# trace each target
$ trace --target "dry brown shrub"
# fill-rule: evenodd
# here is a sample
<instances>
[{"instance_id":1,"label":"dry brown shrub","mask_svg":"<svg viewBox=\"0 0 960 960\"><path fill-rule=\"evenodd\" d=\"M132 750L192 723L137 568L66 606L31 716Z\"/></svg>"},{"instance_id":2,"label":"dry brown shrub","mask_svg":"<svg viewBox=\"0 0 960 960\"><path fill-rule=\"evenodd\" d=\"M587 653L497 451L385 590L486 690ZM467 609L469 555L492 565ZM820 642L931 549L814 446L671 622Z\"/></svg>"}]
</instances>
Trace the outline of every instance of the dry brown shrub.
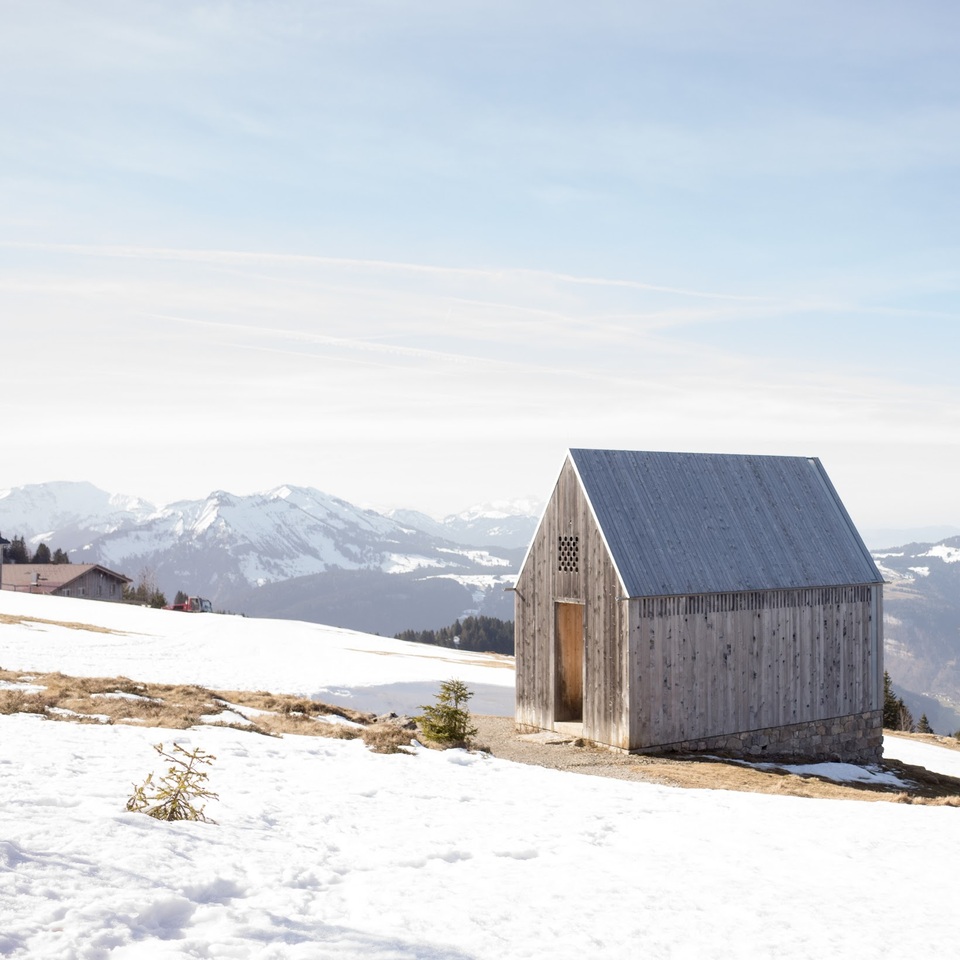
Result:
<instances>
[{"instance_id":1,"label":"dry brown shrub","mask_svg":"<svg viewBox=\"0 0 960 960\"><path fill-rule=\"evenodd\" d=\"M325 722L299 713L289 714L278 713L271 715L257 717L257 722L269 731L280 735L287 734L322 737L338 739L353 739L361 736L361 729L347 724L332 722Z\"/></svg>"},{"instance_id":2,"label":"dry brown shrub","mask_svg":"<svg viewBox=\"0 0 960 960\"><path fill-rule=\"evenodd\" d=\"M321 725L311 718L299 713L291 713L279 712L270 714L259 715L251 719L265 730L275 735L291 734L298 735L323 735L323 731L314 730Z\"/></svg>"},{"instance_id":3,"label":"dry brown shrub","mask_svg":"<svg viewBox=\"0 0 960 960\"><path fill-rule=\"evenodd\" d=\"M285 699L278 703L277 711L287 715L293 715L310 716L318 714L323 709L323 705L311 700L300 698L294 698L290 699Z\"/></svg>"},{"instance_id":4,"label":"dry brown shrub","mask_svg":"<svg viewBox=\"0 0 960 960\"><path fill-rule=\"evenodd\" d=\"M275 736L292 735L322 737L338 739L353 739L361 735L361 728L345 724L319 721L301 714L289 714L277 713L256 716L249 727L245 726L242 728Z\"/></svg>"},{"instance_id":5,"label":"dry brown shrub","mask_svg":"<svg viewBox=\"0 0 960 960\"><path fill-rule=\"evenodd\" d=\"M404 749L410 746L414 737L414 731L404 729L397 724L381 723L364 727L361 734L365 744L374 752L384 754L391 754L408 752Z\"/></svg>"},{"instance_id":6,"label":"dry brown shrub","mask_svg":"<svg viewBox=\"0 0 960 960\"><path fill-rule=\"evenodd\" d=\"M5 689L0 692L0 714L7 715L23 712L24 691L12 689Z\"/></svg>"},{"instance_id":7,"label":"dry brown shrub","mask_svg":"<svg viewBox=\"0 0 960 960\"><path fill-rule=\"evenodd\" d=\"M28 713L33 714L46 714L48 707L55 705L53 701L43 692L39 693L15 689L0 691L0 714Z\"/></svg>"},{"instance_id":8,"label":"dry brown shrub","mask_svg":"<svg viewBox=\"0 0 960 960\"><path fill-rule=\"evenodd\" d=\"M352 740L361 737L365 728L351 726L343 724L331 723L327 724L317 724L324 731L322 735L330 738Z\"/></svg>"},{"instance_id":9,"label":"dry brown shrub","mask_svg":"<svg viewBox=\"0 0 960 960\"><path fill-rule=\"evenodd\" d=\"M209 690L200 686L191 684L157 684L150 686L159 691L162 699L188 704L203 702L209 706L211 698L217 695ZM219 699L226 699L220 696Z\"/></svg>"},{"instance_id":10,"label":"dry brown shrub","mask_svg":"<svg viewBox=\"0 0 960 960\"><path fill-rule=\"evenodd\" d=\"M282 736L286 734L301 735L311 735L315 732L311 729L312 725L305 723L301 717L291 717L278 714L269 714L256 717L254 722L262 731L274 736Z\"/></svg>"}]
</instances>

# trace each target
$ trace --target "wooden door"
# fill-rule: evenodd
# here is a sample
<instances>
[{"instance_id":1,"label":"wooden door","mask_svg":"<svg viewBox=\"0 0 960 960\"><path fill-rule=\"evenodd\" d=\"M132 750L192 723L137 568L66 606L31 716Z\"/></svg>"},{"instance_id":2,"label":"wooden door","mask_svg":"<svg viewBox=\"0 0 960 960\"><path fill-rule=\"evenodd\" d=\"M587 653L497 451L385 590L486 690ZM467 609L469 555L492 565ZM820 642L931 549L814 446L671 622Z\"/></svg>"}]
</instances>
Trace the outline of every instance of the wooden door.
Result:
<instances>
[{"instance_id":1,"label":"wooden door","mask_svg":"<svg viewBox=\"0 0 960 960\"><path fill-rule=\"evenodd\" d=\"M557 603L555 617L555 701L554 720L561 722L582 722L583 712L584 640L584 608L582 604L570 603Z\"/></svg>"}]
</instances>

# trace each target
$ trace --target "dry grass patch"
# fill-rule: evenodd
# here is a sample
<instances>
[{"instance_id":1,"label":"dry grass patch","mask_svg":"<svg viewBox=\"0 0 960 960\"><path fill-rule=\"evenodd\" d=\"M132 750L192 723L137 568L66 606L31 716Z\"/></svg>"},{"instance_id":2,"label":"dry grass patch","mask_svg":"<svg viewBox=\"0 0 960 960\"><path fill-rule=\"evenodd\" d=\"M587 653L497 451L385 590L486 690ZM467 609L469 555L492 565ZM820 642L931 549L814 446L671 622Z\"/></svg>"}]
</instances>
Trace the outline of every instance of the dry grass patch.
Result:
<instances>
[{"instance_id":1,"label":"dry grass patch","mask_svg":"<svg viewBox=\"0 0 960 960\"><path fill-rule=\"evenodd\" d=\"M80 722L125 723L182 730L207 722L252 732L278 736L284 733L345 738L360 737L360 729L346 724L319 720L324 715L336 716L355 723L370 723L371 715L294 696L277 695L264 692L216 691L192 684L166 684L137 682L123 676L90 678L68 676L58 672L28 674L0 669L0 681L28 688L0 687L0 713L36 713L53 720ZM247 723L237 722L232 713L243 713L242 707L251 707Z\"/></svg>"},{"instance_id":2,"label":"dry grass patch","mask_svg":"<svg viewBox=\"0 0 960 960\"><path fill-rule=\"evenodd\" d=\"M365 744L374 752L384 754L406 753L415 736L415 731L404 728L397 724L385 723L375 723L362 729L361 734Z\"/></svg>"},{"instance_id":3,"label":"dry grass patch","mask_svg":"<svg viewBox=\"0 0 960 960\"><path fill-rule=\"evenodd\" d=\"M68 676L61 673L33 674L0 670L0 682L22 685L28 689L0 688L0 713L36 713L53 720L85 723L127 723L172 729L184 729L202 724L224 726L243 731L272 736L290 734L345 739L362 738L371 750L381 753L400 753L412 743L416 732L391 723L374 723L374 715L293 695L274 694L266 691L216 691L196 685L143 683L122 676L89 678Z\"/></svg>"},{"instance_id":4,"label":"dry grass patch","mask_svg":"<svg viewBox=\"0 0 960 960\"><path fill-rule=\"evenodd\" d=\"M127 632L104 627L98 625L69 621L61 621L43 618L0 613L0 623L7 624L37 624L57 626L75 630L80 630L97 633L119 635L123 636L132 635Z\"/></svg>"},{"instance_id":5,"label":"dry grass patch","mask_svg":"<svg viewBox=\"0 0 960 960\"><path fill-rule=\"evenodd\" d=\"M279 713L289 716L303 715L309 718L327 715L340 717L356 723L369 723L372 718L371 714L344 707L332 705L292 695L279 695L263 691L226 691L218 694L222 698L235 704L256 709Z\"/></svg>"},{"instance_id":6,"label":"dry grass patch","mask_svg":"<svg viewBox=\"0 0 960 960\"><path fill-rule=\"evenodd\" d=\"M285 734L312 736L319 736L337 739L354 739L360 736L363 728L357 725L323 721L302 713L279 713L258 715L250 717L250 726L244 728L274 736L281 736Z\"/></svg>"},{"instance_id":7,"label":"dry grass patch","mask_svg":"<svg viewBox=\"0 0 960 960\"><path fill-rule=\"evenodd\" d=\"M35 714L45 714L48 707L54 704L45 694L17 689L5 689L0 691L0 714L30 713Z\"/></svg>"}]
</instances>

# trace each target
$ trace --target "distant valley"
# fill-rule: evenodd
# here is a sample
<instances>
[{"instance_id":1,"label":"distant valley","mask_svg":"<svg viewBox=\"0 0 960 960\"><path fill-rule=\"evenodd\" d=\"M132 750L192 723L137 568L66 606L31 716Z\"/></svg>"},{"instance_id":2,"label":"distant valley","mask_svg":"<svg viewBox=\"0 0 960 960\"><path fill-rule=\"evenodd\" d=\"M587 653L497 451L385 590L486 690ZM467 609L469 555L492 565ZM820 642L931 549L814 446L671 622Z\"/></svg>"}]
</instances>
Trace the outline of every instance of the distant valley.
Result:
<instances>
[{"instance_id":1,"label":"distant valley","mask_svg":"<svg viewBox=\"0 0 960 960\"><path fill-rule=\"evenodd\" d=\"M913 543L873 553L874 557L887 583L884 594L885 667L917 719L924 711L937 732L952 732L960 728L960 536L953 536L936 543Z\"/></svg>"}]
</instances>

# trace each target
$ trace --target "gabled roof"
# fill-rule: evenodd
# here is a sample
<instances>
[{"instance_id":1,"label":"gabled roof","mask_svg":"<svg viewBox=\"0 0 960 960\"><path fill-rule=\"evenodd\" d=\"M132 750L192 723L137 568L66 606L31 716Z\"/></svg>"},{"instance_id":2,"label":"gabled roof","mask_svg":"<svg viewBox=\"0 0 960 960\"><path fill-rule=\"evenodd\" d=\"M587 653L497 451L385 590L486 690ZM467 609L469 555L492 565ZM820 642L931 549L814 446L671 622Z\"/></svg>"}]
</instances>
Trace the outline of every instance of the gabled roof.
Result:
<instances>
[{"instance_id":1,"label":"gabled roof","mask_svg":"<svg viewBox=\"0 0 960 960\"><path fill-rule=\"evenodd\" d=\"M630 597L732 592L884 582L880 574L817 458L573 449L569 454L626 590Z\"/></svg>"},{"instance_id":2,"label":"gabled roof","mask_svg":"<svg viewBox=\"0 0 960 960\"><path fill-rule=\"evenodd\" d=\"M2 584L8 588L16 587L21 588L36 584L42 591L47 593L64 588L91 570L98 570L110 577L123 583L130 583L130 578L97 564L16 564L4 563L2 574ZM38 584L36 580L38 575L40 579Z\"/></svg>"}]
</instances>

